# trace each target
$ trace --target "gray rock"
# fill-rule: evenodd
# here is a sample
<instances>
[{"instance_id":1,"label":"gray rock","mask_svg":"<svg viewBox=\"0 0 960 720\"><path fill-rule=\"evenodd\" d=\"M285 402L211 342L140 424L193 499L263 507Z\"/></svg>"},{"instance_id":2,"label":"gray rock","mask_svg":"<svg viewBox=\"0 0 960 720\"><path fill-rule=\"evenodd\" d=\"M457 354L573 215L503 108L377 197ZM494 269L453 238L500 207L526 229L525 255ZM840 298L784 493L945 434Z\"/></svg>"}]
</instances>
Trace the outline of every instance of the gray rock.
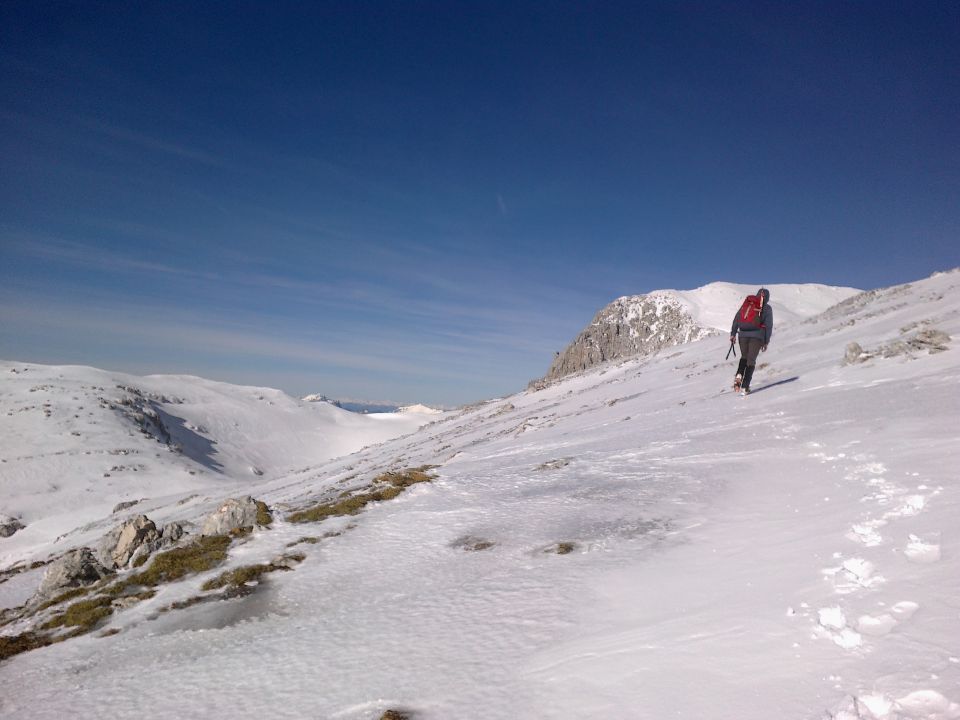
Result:
<instances>
[{"instance_id":1,"label":"gray rock","mask_svg":"<svg viewBox=\"0 0 960 720\"><path fill-rule=\"evenodd\" d=\"M118 503L112 510L112 515L122 511L130 508L140 503L142 500L134 500L130 501L126 501Z\"/></svg>"},{"instance_id":2,"label":"gray rock","mask_svg":"<svg viewBox=\"0 0 960 720\"><path fill-rule=\"evenodd\" d=\"M161 538L164 545L172 544L182 538L185 534L185 530L181 524L176 522L166 524L161 531Z\"/></svg>"},{"instance_id":3,"label":"gray rock","mask_svg":"<svg viewBox=\"0 0 960 720\"><path fill-rule=\"evenodd\" d=\"M125 567L141 547L146 546L151 553L152 547L161 537L154 523L144 515L138 515L115 528L102 539L97 548L97 559L105 566L112 569Z\"/></svg>"},{"instance_id":4,"label":"gray rock","mask_svg":"<svg viewBox=\"0 0 960 720\"><path fill-rule=\"evenodd\" d=\"M47 569L42 580L35 599L42 600L50 599L70 589L92 584L113 573L98 561L90 548L83 547L69 552L51 564Z\"/></svg>"},{"instance_id":5,"label":"gray rock","mask_svg":"<svg viewBox=\"0 0 960 720\"><path fill-rule=\"evenodd\" d=\"M11 536L18 531L26 527L17 519L6 515L0 514L0 537L6 538Z\"/></svg>"},{"instance_id":6,"label":"gray rock","mask_svg":"<svg viewBox=\"0 0 960 720\"><path fill-rule=\"evenodd\" d=\"M934 329L927 329L918 333L910 342L913 347L919 350L926 350L932 354L939 352L946 351L951 338L947 333Z\"/></svg>"},{"instance_id":7,"label":"gray rock","mask_svg":"<svg viewBox=\"0 0 960 720\"><path fill-rule=\"evenodd\" d=\"M721 334L716 330L698 325L674 296L655 294L621 297L601 310L592 321L563 352L558 353L544 380L548 382L585 370L603 362L653 354L664 348L695 341L713 335ZM536 390L542 386L541 381L532 381L530 388Z\"/></svg>"},{"instance_id":8,"label":"gray rock","mask_svg":"<svg viewBox=\"0 0 960 720\"><path fill-rule=\"evenodd\" d=\"M249 496L238 498L231 498L227 500L214 512L207 517L202 525L201 534L206 536L213 535L228 534L234 531L254 527L257 523L257 505L255 500Z\"/></svg>"},{"instance_id":9,"label":"gray rock","mask_svg":"<svg viewBox=\"0 0 960 720\"><path fill-rule=\"evenodd\" d=\"M844 364L852 364L865 361L867 359L862 347L857 342L851 342L846 347L844 360Z\"/></svg>"}]
</instances>

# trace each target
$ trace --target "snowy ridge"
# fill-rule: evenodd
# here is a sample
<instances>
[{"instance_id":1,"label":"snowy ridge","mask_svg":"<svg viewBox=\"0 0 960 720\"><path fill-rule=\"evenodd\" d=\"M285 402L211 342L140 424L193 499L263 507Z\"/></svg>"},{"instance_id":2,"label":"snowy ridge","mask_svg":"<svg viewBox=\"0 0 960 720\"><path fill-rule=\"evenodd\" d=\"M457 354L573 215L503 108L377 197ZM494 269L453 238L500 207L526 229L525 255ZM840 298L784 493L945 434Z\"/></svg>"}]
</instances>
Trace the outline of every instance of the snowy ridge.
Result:
<instances>
[{"instance_id":1,"label":"snowy ridge","mask_svg":"<svg viewBox=\"0 0 960 720\"><path fill-rule=\"evenodd\" d=\"M793 284L751 285L722 282L715 282L690 291L662 290L653 292L648 295L672 299L701 327L715 329L721 332L729 332L732 319L746 295L755 293L759 287L766 287L771 293L771 303L774 309L777 328L786 327L817 314L862 291L854 288L830 286L819 284Z\"/></svg>"},{"instance_id":2,"label":"snowy ridge","mask_svg":"<svg viewBox=\"0 0 960 720\"><path fill-rule=\"evenodd\" d=\"M960 716L960 540L955 529L960 507L957 391L960 375L960 273L952 272L895 288L865 293L806 321L782 328L756 373L754 395L744 399L728 392L735 364L723 361L727 339L711 337L656 355L596 368L545 387L474 406L382 445L244 486L271 506L276 520L231 551L228 567L268 561L294 542L305 558L295 571L269 575L247 596L161 613L158 608L194 597L210 573L172 584L130 610L114 613L101 627L112 636L88 635L0 662L0 681L19 690L0 699L0 712L9 717L138 717L142 707L179 716L234 717L240 694L246 716L378 720L389 707L422 719L694 718L716 720L957 720ZM425 466L437 477L355 515L299 525L285 519L288 512L365 487L383 470ZM0 599L37 585L41 571L29 571L0 584ZM187 503L167 516L194 522L204 509ZM853 341L865 352L850 356Z\"/></svg>"}]
</instances>

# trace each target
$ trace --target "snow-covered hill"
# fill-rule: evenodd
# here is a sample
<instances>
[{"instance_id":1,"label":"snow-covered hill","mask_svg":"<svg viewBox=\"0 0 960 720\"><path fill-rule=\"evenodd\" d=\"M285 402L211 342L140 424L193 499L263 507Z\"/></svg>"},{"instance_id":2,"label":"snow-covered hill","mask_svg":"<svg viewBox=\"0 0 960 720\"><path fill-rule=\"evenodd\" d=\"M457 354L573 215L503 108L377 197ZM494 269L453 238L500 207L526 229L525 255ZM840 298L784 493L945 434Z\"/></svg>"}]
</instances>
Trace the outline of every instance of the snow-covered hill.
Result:
<instances>
[{"instance_id":1,"label":"snow-covered hill","mask_svg":"<svg viewBox=\"0 0 960 720\"><path fill-rule=\"evenodd\" d=\"M754 378L755 393L746 399L728 391L735 363L725 361L726 337L713 337L574 376L548 387L474 406L402 438L296 472L254 479L242 489L269 503L275 522L232 544L226 565L162 587L129 609L118 608L91 633L0 662L0 683L18 690L0 696L3 717L59 718L138 717L143 710L175 716L379 719L389 708L415 719L688 718L718 720L948 720L960 718L960 543L956 522L960 508L960 350L960 271L853 297L822 314L780 329ZM304 557L295 570L265 575L225 599L202 585L225 568L268 567L291 546ZM434 477L395 494L373 490L403 476L382 473L426 466ZM12 576L0 589L7 603L39 582L41 568ZM163 519L197 521L210 505L165 506ZM29 617L0 628L6 637L39 629ZM357 514L338 516L335 510L352 500L367 502ZM73 534L56 547L88 541L92 530ZM37 452L37 435L17 439Z\"/></svg>"},{"instance_id":2,"label":"snow-covered hill","mask_svg":"<svg viewBox=\"0 0 960 720\"><path fill-rule=\"evenodd\" d=\"M724 282L716 282L690 291L660 290L643 295L621 297L600 310L587 327L582 330L569 346L557 354L545 378L548 382L588 369L604 362L654 354L666 348L695 341L719 333L729 333L732 320L745 296L756 292L758 287ZM775 284L769 286L776 328L787 327L801 320L811 317L860 292L856 289L815 284Z\"/></svg>"},{"instance_id":3,"label":"snow-covered hill","mask_svg":"<svg viewBox=\"0 0 960 720\"><path fill-rule=\"evenodd\" d=\"M16 518L26 527L0 545L0 567L11 563L27 547L44 553L46 544L65 533L98 520L115 521L110 510L119 502L145 499L148 508L179 500L191 495L220 497L245 491L253 483L337 457L412 431L431 419L400 415L361 416L327 404L298 401L275 389L237 386L188 376L157 376L141 377L76 366L59 367L0 361L0 512Z\"/></svg>"}]
</instances>

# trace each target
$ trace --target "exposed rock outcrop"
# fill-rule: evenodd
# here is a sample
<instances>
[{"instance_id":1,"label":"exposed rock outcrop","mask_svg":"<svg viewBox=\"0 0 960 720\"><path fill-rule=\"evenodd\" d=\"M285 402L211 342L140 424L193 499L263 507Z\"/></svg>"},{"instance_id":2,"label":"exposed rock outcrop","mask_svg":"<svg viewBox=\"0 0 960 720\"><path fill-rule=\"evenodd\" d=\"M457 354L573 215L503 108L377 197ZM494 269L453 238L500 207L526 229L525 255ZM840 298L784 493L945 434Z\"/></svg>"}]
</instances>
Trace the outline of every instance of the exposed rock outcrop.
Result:
<instances>
[{"instance_id":1,"label":"exposed rock outcrop","mask_svg":"<svg viewBox=\"0 0 960 720\"><path fill-rule=\"evenodd\" d=\"M96 549L96 555L99 562L109 569L121 569L130 565L139 566L153 553L165 547L172 545L184 535L183 527L178 523L168 523L162 530L158 530L154 522L144 515L139 515L116 527L102 538Z\"/></svg>"},{"instance_id":2,"label":"exposed rock outcrop","mask_svg":"<svg viewBox=\"0 0 960 720\"><path fill-rule=\"evenodd\" d=\"M900 356L911 357L918 353L934 354L948 350L951 338L948 334L936 329L929 328L920 331L904 339L897 339L870 351L866 351L857 342L852 342L847 345L843 362L844 365L863 363L876 358L892 358Z\"/></svg>"},{"instance_id":3,"label":"exposed rock outcrop","mask_svg":"<svg viewBox=\"0 0 960 720\"><path fill-rule=\"evenodd\" d=\"M267 525L271 520L264 503L260 502L249 496L227 499L217 510L206 518L203 524L201 532L202 535L225 535L237 531L251 528L257 525Z\"/></svg>"},{"instance_id":4,"label":"exposed rock outcrop","mask_svg":"<svg viewBox=\"0 0 960 720\"><path fill-rule=\"evenodd\" d=\"M130 501L124 501L119 503L115 505L111 512L114 514L130 508L142 502L142 500L132 500Z\"/></svg>"},{"instance_id":5,"label":"exposed rock outcrop","mask_svg":"<svg viewBox=\"0 0 960 720\"><path fill-rule=\"evenodd\" d=\"M46 571L42 580L35 599L41 601L53 598L69 589L88 585L112 574L112 571L99 562L90 548L82 547L68 552L49 566Z\"/></svg>"},{"instance_id":6,"label":"exposed rock outcrop","mask_svg":"<svg viewBox=\"0 0 960 720\"><path fill-rule=\"evenodd\" d=\"M117 527L102 540L98 550L98 559L106 566L112 568L123 568L142 545L149 545L157 541L160 536L157 530L155 523L144 515L139 515Z\"/></svg>"},{"instance_id":7,"label":"exposed rock outcrop","mask_svg":"<svg viewBox=\"0 0 960 720\"><path fill-rule=\"evenodd\" d=\"M9 537L18 531L24 528L24 525L17 519L6 515L0 514L0 537L4 538Z\"/></svg>"},{"instance_id":8,"label":"exposed rock outcrop","mask_svg":"<svg viewBox=\"0 0 960 720\"><path fill-rule=\"evenodd\" d=\"M563 352L558 353L545 378L550 381L583 371L603 362L643 355L651 355L664 348L698 340L711 335L718 335L719 331L699 325L676 298L666 293L653 293L646 295L621 297L602 309L591 322Z\"/></svg>"}]
</instances>

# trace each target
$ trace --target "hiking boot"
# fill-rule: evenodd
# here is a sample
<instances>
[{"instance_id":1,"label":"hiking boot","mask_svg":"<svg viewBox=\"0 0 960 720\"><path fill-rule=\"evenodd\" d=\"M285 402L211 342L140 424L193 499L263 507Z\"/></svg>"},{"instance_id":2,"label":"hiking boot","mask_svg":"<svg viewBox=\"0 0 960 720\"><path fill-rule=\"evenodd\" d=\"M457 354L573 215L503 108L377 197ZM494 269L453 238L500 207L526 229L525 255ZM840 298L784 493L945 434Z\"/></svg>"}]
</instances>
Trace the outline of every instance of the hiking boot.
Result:
<instances>
[{"instance_id":1,"label":"hiking boot","mask_svg":"<svg viewBox=\"0 0 960 720\"><path fill-rule=\"evenodd\" d=\"M734 392L738 392L741 388L743 378L741 374L737 374L733 386Z\"/></svg>"},{"instance_id":2,"label":"hiking boot","mask_svg":"<svg viewBox=\"0 0 960 720\"><path fill-rule=\"evenodd\" d=\"M745 386L741 388L741 392L743 396L748 396L751 392L751 391L749 387Z\"/></svg>"}]
</instances>

